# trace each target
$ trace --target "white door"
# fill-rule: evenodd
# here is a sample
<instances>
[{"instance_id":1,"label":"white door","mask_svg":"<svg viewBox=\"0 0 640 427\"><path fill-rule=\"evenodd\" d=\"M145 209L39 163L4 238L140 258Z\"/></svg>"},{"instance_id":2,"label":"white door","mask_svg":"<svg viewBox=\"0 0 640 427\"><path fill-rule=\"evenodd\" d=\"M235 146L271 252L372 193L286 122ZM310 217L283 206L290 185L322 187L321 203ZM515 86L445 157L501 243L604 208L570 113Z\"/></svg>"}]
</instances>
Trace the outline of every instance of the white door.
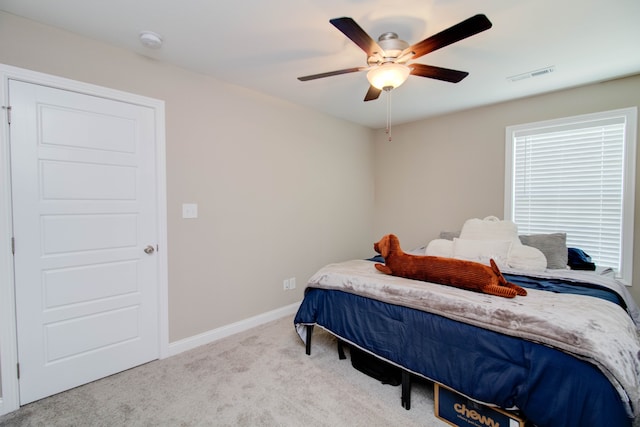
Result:
<instances>
[{"instance_id":1,"label":"white door","mask_svg":"<svg viewBox=\"0 0 640 427\"><path fill-rule=\"evenodd\" d=\"M19 369L20 404L24 404L158 358L159 354L158 288L157 257L153 251L157 244L157 230L154 113L151 108L29 83L11 80L8 86L12 117L10 125L13 211L15 247L15 286Z\"/></svg>"}]
</instances>

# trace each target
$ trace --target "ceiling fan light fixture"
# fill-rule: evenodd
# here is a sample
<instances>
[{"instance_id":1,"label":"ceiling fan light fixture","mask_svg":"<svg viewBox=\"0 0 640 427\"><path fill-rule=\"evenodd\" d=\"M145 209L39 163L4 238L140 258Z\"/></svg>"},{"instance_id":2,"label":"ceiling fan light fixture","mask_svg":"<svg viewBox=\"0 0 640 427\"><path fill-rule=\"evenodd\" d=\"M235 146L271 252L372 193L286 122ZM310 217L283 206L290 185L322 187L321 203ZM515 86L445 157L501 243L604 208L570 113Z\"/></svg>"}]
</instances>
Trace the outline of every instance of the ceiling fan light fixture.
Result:
<instances>
[{"instance_id":1,"label":"ceiling fan light fixture","mask_svg":"<svg viewBox=\"0 0 640 427\"><path fill-rule=\"evenodd\" d=\"M381 90L388 90L396 88L405 82L411 71L409 67L403 64L390 62L388 63L384 63L371 69L367 74L367 78L370 84L374 87Z\"/></svg>"}]
</instances>

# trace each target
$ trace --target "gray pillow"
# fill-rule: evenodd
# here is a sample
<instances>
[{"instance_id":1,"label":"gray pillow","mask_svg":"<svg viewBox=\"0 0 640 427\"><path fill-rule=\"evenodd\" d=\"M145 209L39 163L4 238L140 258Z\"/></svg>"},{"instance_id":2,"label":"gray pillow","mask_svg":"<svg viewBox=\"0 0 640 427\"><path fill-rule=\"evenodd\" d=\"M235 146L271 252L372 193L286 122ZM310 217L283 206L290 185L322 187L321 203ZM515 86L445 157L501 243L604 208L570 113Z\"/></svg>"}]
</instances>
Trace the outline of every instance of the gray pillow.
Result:
<instances>
[{"instance_id":1,"label":"gray pillow","mask_svg":"<svg viewBox=\"0 0 640 427\"><path fill-rule=\"evenodd\" d=\"M519 236L521 242L525 245L534 247L538 249L544 254L547 259L547 268L552 269L566 269L568 261L568 250L566 244L566 233L553 233L549 234L525 235Z\"/></svg>"},{"instance_id":2,"label":"gray pillow","mask_svg":"<svg viewBox=\"0 0 640 427\"><path fill-rule=\"evenodd\" d=\"M459 231L441 231L439 236L440 238L441 239L452 240L455 238L459 238L461 232Z\"/></svg>"}]
</instances>

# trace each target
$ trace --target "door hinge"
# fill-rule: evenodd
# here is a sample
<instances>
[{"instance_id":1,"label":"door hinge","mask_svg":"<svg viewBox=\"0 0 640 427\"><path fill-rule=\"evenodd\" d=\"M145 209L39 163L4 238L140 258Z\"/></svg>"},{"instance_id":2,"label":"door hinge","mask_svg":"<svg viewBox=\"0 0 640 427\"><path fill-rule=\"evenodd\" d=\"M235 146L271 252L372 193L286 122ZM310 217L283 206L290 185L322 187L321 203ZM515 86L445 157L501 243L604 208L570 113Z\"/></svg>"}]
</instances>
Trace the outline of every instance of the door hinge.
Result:
<instances>
[{"instance_id":1,"label":"door hinge","mask_svg":"<svg viewBox=\"0 0 640 427\"><path fill-rule=\"evenodd\" d=\"M17 363L17 378L20 379L20 365L21 364Z\"/></svg>"},{"instance_id":2,"label":"door hinge","mask_svg":"<svg viewBox=\"0 0 640 427\"><path fill-rule=\"evenodd\" d=\"M13 236L11 239L11 250L13 255L15 255L15 239Z\"/></svg>"},{"instance_id":3,"label":"door hinge","mask_svg":"<svg viewBox=\"0 0 640 427\"><path fill-rule=\"evenodd\" d=\"M2 106L2 110L3 109L7 111L7 120L8 124L11 124L11 111L12 107L10 106Z\"/></svg>"}]
</instances>

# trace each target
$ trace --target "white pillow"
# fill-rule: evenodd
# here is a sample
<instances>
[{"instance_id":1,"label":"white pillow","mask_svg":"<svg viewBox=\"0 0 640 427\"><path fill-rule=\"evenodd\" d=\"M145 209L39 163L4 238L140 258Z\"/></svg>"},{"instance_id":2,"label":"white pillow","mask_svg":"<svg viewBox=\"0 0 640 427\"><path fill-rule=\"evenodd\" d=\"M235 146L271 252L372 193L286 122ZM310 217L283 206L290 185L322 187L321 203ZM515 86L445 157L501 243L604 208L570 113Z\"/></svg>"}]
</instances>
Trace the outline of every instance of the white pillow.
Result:
<instances>
[{"instance_id":1,"label":"white pillow","mask_svg":"<svg viewBox=\"0 0 640 427\"><path fill-rule=\"evenodd\" d=\"M544 271L547 266L547 260L543 252L536 248L524 245L513 245L510 252L507 263L510 268L534 271Z\"/></svg>"},{"instance_id":2,"label":"white pillow","mask_svg":"<svg viewBox=\"0 0 640 427\"><path fill-rule=\"evenodd\" d=\"M430 256L435 256L451 258L453 257L453 241L445 239L435 239L430 241L426 248L425 255Z\"/></svg>"},{"instance_id":3,"label":"white pillow","mask_svg":"<svg viewBox=\"0 0 640 427\"><path fill-rule=\"evenodd\" d=\"M476 240L508 241L516 245L521 244L518 235L517 225L513 222L500 220L497 217L491 216L484 219L473 218L466 221L461 231L460 236L461 239Z\"/></svg>"},{"instance_id":4,"label":"white pillow","mask_svg":"<svg viewBox=\"0 0 640 427\"><path fill-rule=\"evenodd\" d=\"M489 259L493 259L500 268L508 265L508 259L510 250L513 242L505 240L472 240L460 238L455 238L453 242L453 258L478 262L483 264L490 265Z\"/></svg>"}]
</instances>

